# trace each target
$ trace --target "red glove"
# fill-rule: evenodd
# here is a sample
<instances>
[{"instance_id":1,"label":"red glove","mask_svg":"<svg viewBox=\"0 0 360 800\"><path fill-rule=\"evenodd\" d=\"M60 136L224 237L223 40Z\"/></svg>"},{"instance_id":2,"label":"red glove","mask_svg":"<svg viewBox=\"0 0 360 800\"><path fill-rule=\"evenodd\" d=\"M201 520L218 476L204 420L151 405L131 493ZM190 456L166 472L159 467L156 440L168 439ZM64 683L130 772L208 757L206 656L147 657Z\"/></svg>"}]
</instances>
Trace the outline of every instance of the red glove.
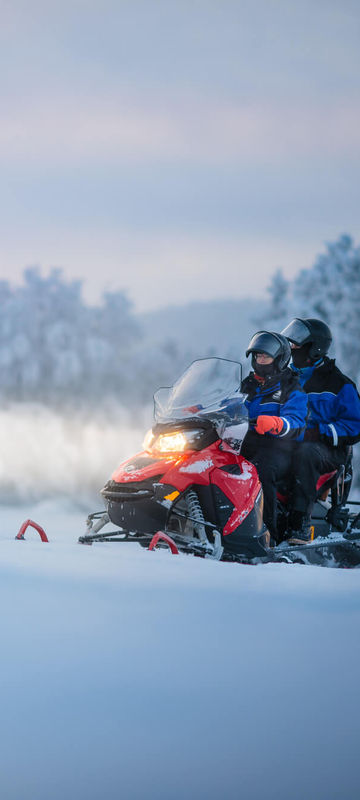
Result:
<instances>
[{"instance_id":1,"label":"red glove","mask_svg":"<svg viewBox=\"0 0 360 800\"><path fill-rule=\"evenodd\" d=\"M284 424L283 420L277 416L259 415L257 421L255 428L256 432L260 434L270 433L274 434L278 434L282 431Z\"/></svg>"}]
</instances>

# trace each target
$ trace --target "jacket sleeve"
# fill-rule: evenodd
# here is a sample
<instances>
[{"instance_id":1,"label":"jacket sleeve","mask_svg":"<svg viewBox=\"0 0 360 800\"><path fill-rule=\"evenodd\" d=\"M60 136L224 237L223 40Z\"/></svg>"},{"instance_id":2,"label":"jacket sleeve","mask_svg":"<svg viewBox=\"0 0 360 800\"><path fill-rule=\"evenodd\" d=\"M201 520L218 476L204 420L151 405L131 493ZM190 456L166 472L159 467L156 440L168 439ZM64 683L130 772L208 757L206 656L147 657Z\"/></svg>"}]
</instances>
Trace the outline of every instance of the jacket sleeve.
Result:
<instances>
[{"instance_id":1,"label":"jacket sleeve","mask_svg":"<svg viewBox=\"0 0 360 800\"><path fill-rule=\"evenodd\" d=\"M277 438L294 438L298 439L303 437L306 424L308 401L307 394L301 390L295 389L289 396L287 400L281 405L281 418L284 424L283 431Z\"/></svg>"},{"instance_id":2,"label":"jacket sleeve","mask_svg":"<svg viewBox=\"0 0 360 800\"><path fill-rule=\"evenodd\" d=\"M328 442L334 446L341 445L350 445L360 441L360 399L357 391L354 385L350 382L345 384L338 393L334 407L334 411L333 418L326 423L320 421L319 426L320 435L325 438Z\"/></svg>"}]
</instances>

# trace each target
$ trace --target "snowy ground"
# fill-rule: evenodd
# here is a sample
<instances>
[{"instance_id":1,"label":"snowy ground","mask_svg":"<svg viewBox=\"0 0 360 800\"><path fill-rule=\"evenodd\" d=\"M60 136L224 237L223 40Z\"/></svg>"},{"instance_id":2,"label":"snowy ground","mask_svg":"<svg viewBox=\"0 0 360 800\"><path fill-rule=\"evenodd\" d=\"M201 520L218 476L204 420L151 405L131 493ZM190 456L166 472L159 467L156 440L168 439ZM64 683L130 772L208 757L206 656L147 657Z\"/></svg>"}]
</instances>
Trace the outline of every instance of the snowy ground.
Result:
<instances>
[{"instance_id":1,"label":"snowy ground","mask_svg":"<svg viewBox=\"0 0 360 800\"><path fill-rule=\"evenodd\" d=\"M358 743L360 730L359 675L360 570L341 570L287 565L241 566L141 550L135 545L97 544L90 547L77 545L77 536L84 531L84 512L61 501L26 508L0 507L1 679L1 712L0 783L2 800L118 800L180 800L187 798L237 800L295 800L306 797L321 800L351 800L359 797ZM26 533L26 541L13 541L21 522L29 516L45 526L51 543L43 545L35 532Z\"/></svg>"}]
</instances>

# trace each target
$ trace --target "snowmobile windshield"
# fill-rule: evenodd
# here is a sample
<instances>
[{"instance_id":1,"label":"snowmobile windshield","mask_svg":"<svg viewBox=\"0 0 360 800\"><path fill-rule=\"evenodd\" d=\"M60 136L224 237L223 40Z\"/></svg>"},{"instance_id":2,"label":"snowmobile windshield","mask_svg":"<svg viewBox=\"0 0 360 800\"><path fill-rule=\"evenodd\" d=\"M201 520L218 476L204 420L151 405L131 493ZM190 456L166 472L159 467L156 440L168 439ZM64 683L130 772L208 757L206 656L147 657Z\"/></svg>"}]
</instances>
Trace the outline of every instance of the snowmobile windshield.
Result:
<instances>
[{"instance_id":1,"label":"snowmobile windshield","mask_svg":"<svg viewBox=\"0 0 360 800\"><path fill-rule=\"evenodd\" d=\"M289 341L299 346L301 346L309 341L311 336L310 330L307 326L301 319L295 318L281 331L282 335L286 337Z\"/></svg>"},{"instance_id":2,"label":"snowmobile windshield","mask_svg":"<svg viewBox=\"0 0 360 800\"><path fill-rule=\"evenodd\" d=\"M245 395L240 393L241 379L241 364L230 360L217 358L199 359L192 363L172 387L159 389L154 396L154 414L156 422L178 421L196 417L203 417L216 420L223 418L230 422L238 422L246 419Z\"/></svg>"}]
</instances>

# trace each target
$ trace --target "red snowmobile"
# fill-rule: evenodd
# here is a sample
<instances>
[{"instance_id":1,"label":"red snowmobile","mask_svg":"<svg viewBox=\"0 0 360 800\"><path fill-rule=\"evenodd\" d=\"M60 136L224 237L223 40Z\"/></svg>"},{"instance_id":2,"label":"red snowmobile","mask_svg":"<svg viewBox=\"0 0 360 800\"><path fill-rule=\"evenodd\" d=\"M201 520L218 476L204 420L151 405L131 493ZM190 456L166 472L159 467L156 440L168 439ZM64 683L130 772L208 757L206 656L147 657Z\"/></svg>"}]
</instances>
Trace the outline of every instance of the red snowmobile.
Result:
<instances>
[{"instance_id":1,"label":"red snowmobile","mask_svg":"<svg viewBox=\"0 0 360 800\"><path fill-rule=\"evenodd\" d=\"M360 514L351 514L343 502L349 491L349 467L322 478L319 494L324 499L324 490L332 487L332 504L322 499L316 504L313 522L313 542L304 545L272 547L269 533L263 522L263 494L256 468L240 454L241 444L248 428L248 416L244 396L241 392L241 364L227 359L210 358L194 361L172 387L159 389L154 396L154 410L155 424L144 440L144 450L120 465L102 490L107 509L88 516L87 534L79 538L79 543L90 544L97 541L136 542L151 549L155 546L169 546L173 552L183 552L214 559L253 563L280 561L355 566L360 565ZM279 523L286 529L286 498L279 494ZM116 526L116 530L100 532L109 522Z\"/></svg>"}]
</instances>

